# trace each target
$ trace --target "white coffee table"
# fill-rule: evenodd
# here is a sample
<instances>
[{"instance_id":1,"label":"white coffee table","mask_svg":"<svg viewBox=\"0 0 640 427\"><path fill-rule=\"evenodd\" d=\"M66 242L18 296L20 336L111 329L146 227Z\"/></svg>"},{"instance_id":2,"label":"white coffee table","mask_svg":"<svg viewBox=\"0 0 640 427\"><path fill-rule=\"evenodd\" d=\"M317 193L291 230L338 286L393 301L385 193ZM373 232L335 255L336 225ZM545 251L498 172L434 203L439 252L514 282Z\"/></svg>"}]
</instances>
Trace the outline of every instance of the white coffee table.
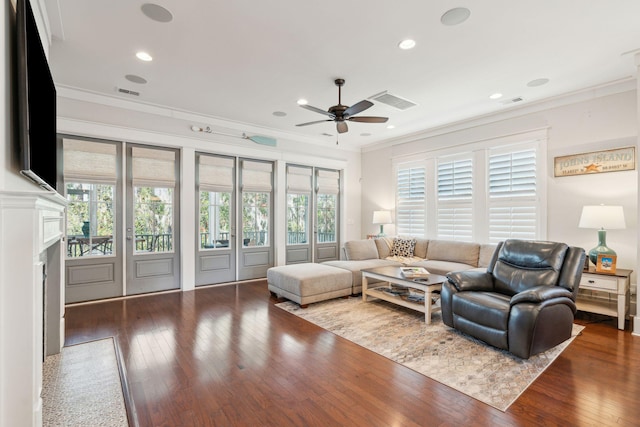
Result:
<instances>
[{"instance_id":1,"label":"white coffee table","mask_svg":"<svg viewBox=\"0 0 640 427\"><path fill-rule=\"evenodd\" d=\"M367 301L369 297L380 299L395 304L414 310L425 313L425 323L430 325L432 313L440 311L440 306L435 306L432 302L432 293L435 291L440 291L443 283L448 279L444 276L433 274L419 279L412 279L404 277L399 267L389 266L381 267L362 270L362 293L363 301ZM393 284L412 289L416 289L424 292L424 303L419 303L405 300L399 296L390 295L382 290L388 287ZM369 288L369 279L377 279L384 283L375 283L375 287Z\"/></svg>"}]
</instances>

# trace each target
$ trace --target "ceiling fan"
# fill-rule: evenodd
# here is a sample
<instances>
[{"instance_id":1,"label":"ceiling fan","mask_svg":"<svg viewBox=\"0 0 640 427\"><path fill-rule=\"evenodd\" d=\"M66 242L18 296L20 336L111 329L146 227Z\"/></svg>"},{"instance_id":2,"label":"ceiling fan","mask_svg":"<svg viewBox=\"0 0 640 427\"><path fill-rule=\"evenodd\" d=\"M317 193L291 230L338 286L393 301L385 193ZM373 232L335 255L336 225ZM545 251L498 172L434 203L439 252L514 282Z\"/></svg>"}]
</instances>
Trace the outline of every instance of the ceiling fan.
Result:
<instances>
[{"instance_id":1,"label":"ceiling fan","mask_svg":"<svg viewBox=\"0 0 640 427\"><path fill-rule=\"evenodd\" d=\"M353 117L357 114L373 106L373 103L367 100L363 100L349 107L341 104L341 88L345 83L345 79L336 79L335 84L338 88L338 104L331 107L326 111L309 105L301 105L301 107L330 117L330 119L321 120L298 124L295 126L305 126L330 121L336 122L338 133L344 133L348 131L348 127L346 121L369 123L385 123L389 119L385 117L365 116Z\"/></svg>"}]
</instances>

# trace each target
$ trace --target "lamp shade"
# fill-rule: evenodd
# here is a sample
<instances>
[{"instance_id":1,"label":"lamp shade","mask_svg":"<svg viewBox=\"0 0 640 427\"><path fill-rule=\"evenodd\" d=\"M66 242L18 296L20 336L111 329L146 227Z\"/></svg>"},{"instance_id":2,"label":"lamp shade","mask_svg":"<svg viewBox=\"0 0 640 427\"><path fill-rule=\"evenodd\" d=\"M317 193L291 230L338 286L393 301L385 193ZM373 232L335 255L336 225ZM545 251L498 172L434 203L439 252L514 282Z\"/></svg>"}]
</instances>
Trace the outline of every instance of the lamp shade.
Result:
<instances>
[{"instance_id":1,"label":"lamp shade","mask_svg":"<svg viewBox=\"0 0 640 427\"><path fill-rule=\"evenodd\" d=\"M389 211L374 211L373 215L373 219L372 223L375 224L390 224L392 223L391 212Z\"/></svg>"},{"instance_id":2,"label":"lamp shade","mask_svg":"<svg viewBox=\"0 0 640 427\"><path fill-rule=\"evenodd\" d=\"M592 205L583 207L579 223L579 228L603 229L607 230L618 229L626 229L623 207L619 206Z\"/></svg>"}]
</instances>

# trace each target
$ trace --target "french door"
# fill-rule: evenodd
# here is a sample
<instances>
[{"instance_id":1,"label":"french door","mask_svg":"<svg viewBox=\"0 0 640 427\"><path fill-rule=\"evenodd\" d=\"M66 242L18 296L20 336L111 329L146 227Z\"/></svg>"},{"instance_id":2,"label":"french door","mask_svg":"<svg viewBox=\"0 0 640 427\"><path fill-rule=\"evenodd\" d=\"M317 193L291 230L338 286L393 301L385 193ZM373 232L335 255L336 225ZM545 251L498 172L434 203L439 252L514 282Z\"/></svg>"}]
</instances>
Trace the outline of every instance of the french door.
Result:
<instances>
[{"instance_id":1,"label":"french door","mask_svg":"<svg viewBox=\"0 0 640 427\"><path fill-rule=\"evenodd\" d=\"M286 264L292 264L310 262L320 262L339 259L339 209L340 175L339 171L294 165L287 165L287 225Z\"/></svg>"},{"instance_id":2,"label":"french door","mask_svg":"<svg viewBox=\"0 0 640 427\"><path fill-rule=\"evenodd\" d=\"M176 183L179 161L179 152L175 150L128 145L123 159L124 143L63 137L61 142L63 153L63 179L65 194L68 201L67 216L66 282L65 287L66 302L70 303L179 288L180 267L179 256L179 204L179 187Z\"/></svg>"},{"instance_id":3,"label":"french door","mask_svg":"<svg viewBox=\"0 0 640 427\"><path fill-rule=\"evenodd\" d=\"M66 236L65 295L67 303L115 297L123 295L123 242L121 228L122 209L123 203L120 188L122 184L121 162L122 145L117 143L94 140L82 140L64 137L60 141L63 151L63 178L64 190L67 201Z\"/></svg>"},{"instance_id":4,"label":"french door","mask_svg":"<svg viewBox=\"0 0 640 427\"><path fill-rule=\"evenodd\" d=\"M126 225L127 285L127 295L174 289L180 288L180 253L179 249L180 235L178 226L180 218L179 199L179 187L176 183L179 172L179 151L172 149L163 149L129 145L127 149L127 202Z\"/></svg>"},{"instance_id":5,"label":"french door","mask_svg":"<svg viewBox=\"0 0 640 427\"><path fill-rule=\"evenodd\" d=\"M273 226L273 162L197 153L196 158L198 204L196 209L198 229L197 233L196 286L221 283L265 277L267 269L273 265L274 251L272 234Z\"/></svg>"}]
</instances>

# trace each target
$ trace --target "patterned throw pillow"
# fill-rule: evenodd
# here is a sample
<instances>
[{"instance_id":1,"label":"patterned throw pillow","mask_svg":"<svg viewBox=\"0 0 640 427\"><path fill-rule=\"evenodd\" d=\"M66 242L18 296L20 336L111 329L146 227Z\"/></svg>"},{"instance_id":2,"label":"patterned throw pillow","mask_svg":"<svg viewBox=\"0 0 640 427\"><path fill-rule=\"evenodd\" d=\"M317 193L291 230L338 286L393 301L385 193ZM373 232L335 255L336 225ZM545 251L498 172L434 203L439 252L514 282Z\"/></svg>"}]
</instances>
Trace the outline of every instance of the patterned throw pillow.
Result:
<instances>
[{"instance_id":1,"label":"patterned throw pillow","mask_svg":"<svg viewBox=\"0 0 640 427\"><path fill-rule=\"evenodd\" d=\"M413 256L416 240L415 238L407 239L398 238L394 238L393 245L392 250L391 248L390 256L394 256L409 257Z\"/></svg>"}]
</instances>

